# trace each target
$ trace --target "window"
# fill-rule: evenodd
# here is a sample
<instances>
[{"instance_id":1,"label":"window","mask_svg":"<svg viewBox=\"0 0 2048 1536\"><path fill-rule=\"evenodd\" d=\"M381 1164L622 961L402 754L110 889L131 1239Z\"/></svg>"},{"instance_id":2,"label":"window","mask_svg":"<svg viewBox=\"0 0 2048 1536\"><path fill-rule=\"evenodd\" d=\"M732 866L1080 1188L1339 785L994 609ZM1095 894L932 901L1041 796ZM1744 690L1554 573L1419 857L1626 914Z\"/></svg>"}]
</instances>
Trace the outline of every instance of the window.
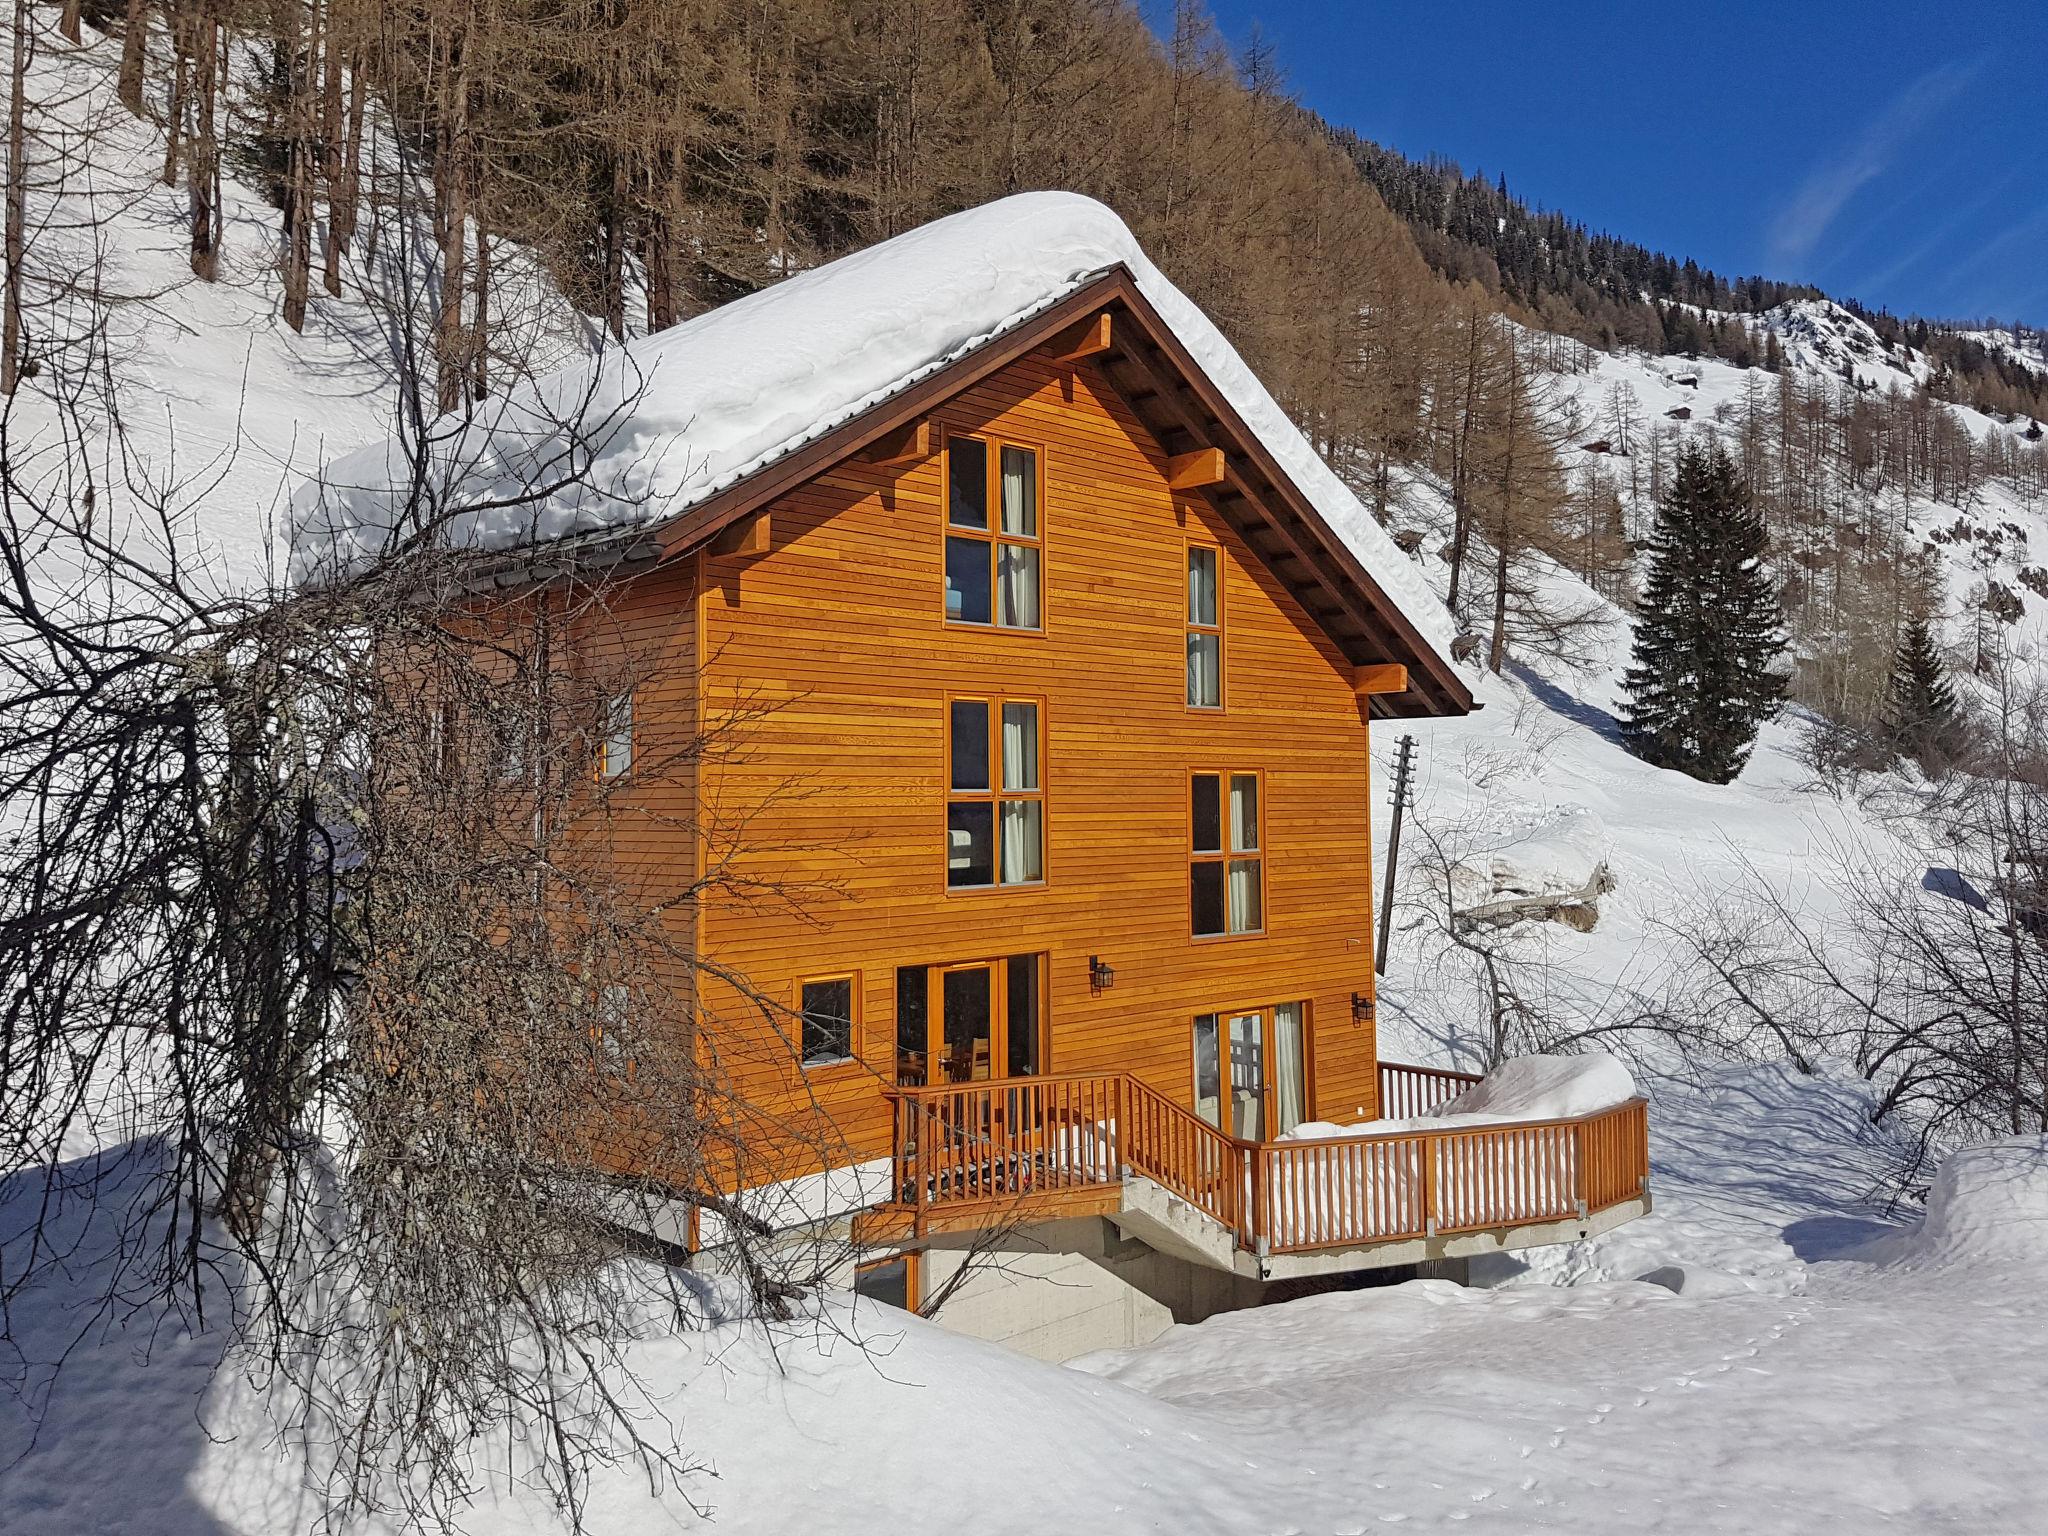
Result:
<instances>
[{"instance_id":1,"label":"window","mask_svg":"<svg viewBox=\"0 0 2048 1536\"><path fill-rule=\"evenodd\" d=\"M1199 1117L1228 1134L1247 1140L1267 1140L1293 1129L1308 1117L1308 1040L1306 1003L1296 1002L1269 1007L1198 1015L1193 1022L1194 1109Z\"/></svg>"},{"instance_id":2,"label":"window","mask_svg":"<svg viewBox=\"0 0 2048 1536\"><path fill-rule=\"evenodd\" d=\"M1192 933L1197 937L1249 935L1263 931L1263 877L1260 775L1254 772L1235 773L1195 772L1191 779L1190 901Z\"/></svg>"},{"instance_id":3,"label":"window","mask_svg":"<svg viewBox=\"0 0 2048 1536\"><path fill-rule=\"evenodd\" d=\"M921 1306L919 1254L907 1253L856 1266L854 1294L912 1312Z\"/></svg>"},{"instance_id":4,"label":"window","mask_svg":"<svg viewBox=\"0 0 2048 1536\"><path fill-rule=\"evenodd\" d=\"M899 967L896 973L896 1082L904 1086L924 1086L928 1080L930 979L927 966Z\"/></svg>"},{"instance_id":5,"label":"window","mask_svg":"<svg viewBox=\"0 0 2048 1536\"><path fill-rule=\"evenodd\" d=\"M1221 674L1220 552L1212 547L1191 545L1187 549L1186 704L1191 707L1220 709L1222 701Z\"/></svg>"},{"instance_id":6,"label":"window","mask_svg":"<svg viewBox=\"0 0 2048 1536\"><path fill-rule=\"evenodd\" d=\"M967 437L952 437L947 445L947 529L945 543L946 618L957 623L1034 630L1041 628L1040 599L1042 540L1039 525L1038 455L1029 449Z\"/></svg>"},{"instance_id":7,"label":"window","mask_svg":"<svg viewBox=\"0 0 2048 1536\"><path fill-rule=\"evenodd\" d=\"M850 976L803 982L800 991L801 1032L801 1064L807 1068L848 1061L853 1057L854 981Z\"/></svg>"},{"instance_id":8,"label":"window","mask_svg":"<svg viewBox=\"0 0 2048 1536\"><path fill-rule=\"evenodd\" d=\"M634 700L631 691L612 696L606 703L599 746L597 769L600 778L606 780L615 779L630 771L633 763L634 735Z\"/></svg>"},{"instance_id":9,"label":"window","mask_svg":"<svg viewBox=\"0 0 2048 1536\"><path fill-rule=\"evenodd\" d=\"M1036 701L956 699L949 702L948 741L947 884L954 889L1038 883L1044 879L1044 806L1041 713Z\"/></svg>"},{"instance_id":10,"label":"window","mask_svg":"<svg viewBox=\"0 0 2048 1536\"><path fill-rule=\"evenodd\" d=\"M631 1063L625 1053L625 1041L631 1023L633 1002L631 989L625 985L612 984L599 987L597 1001L597 1022L592 1032L599 1069L614 1076L631 1076Z\"/></svg>"}]
</instances>

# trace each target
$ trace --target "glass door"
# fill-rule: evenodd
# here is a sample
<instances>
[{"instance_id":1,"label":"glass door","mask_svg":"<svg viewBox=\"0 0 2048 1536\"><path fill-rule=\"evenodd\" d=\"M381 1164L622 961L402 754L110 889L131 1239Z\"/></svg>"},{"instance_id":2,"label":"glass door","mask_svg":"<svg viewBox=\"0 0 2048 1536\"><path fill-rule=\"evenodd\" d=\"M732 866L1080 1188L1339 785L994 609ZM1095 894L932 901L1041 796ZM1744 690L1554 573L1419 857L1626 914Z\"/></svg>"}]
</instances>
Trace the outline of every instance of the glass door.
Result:
<instances>
[{"instance_id":1,"label":"glass door","mask_svg":"<svg viewBox=\"0 0 2048 1536\"><path fill-rule=\"evenodd\" d=\"M997 1051L995 964L986 962L942 970L939 975L940 1002L930 1056L938 1068L934 1081L942 1083L983 1082L995 1073L1003 1059Z\"/></svg>"},{"instance_id":2,"label":"glass door","mask_svg":"<svg viewBox=\"0 0 2048 1536\"><path fill-rule=\"evenodd\" d=\"M1305 1003L1294 1003L1224 1015L1204 1014L1194 1020L1194 1109L1199 1116L1227 1134L1245 1140L1267 1140L1287 1132L1307 1118L1308 1033Z\"/></svg>"},{"instance_id":3,"label":"glass door","mask_svg":"<svg viewBox=\"0 0 2048 1536\"><path fill-rule=\"evenodd\" d=\"M942 966L901 967L897 971L897 1082L904 1086L935 1086L1035 1075L1041 1070L1044 1027L1042 1012L1042 954L1028 954Z\"/></svg>"},{"instance_id":4,"label":"glass door","mask_svg":"<svg viewBox=\"0 0 2048 1536\"><path fill-rule=\"evenodd\" d=\"M1259 1141L1266 1140L1265 1100L1267 1085L1263 1011L1230 1016L1228 1023L1228 1051L1232 1134L1242 1139Z\"/></svg>"}]
</instances>

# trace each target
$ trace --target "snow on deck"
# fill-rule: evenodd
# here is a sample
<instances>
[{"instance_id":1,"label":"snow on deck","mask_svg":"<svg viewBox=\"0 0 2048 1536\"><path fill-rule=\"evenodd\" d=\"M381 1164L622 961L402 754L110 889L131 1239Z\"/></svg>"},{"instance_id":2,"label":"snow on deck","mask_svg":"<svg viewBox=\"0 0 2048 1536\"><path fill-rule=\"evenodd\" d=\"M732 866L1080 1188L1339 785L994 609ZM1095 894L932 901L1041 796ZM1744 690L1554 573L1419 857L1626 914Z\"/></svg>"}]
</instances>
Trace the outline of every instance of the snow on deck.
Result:
<instances>
[{"instance_id":1,"label":"snow on deck","mask_svg":"<svg viewBox=\"0 0 2048 1536\"><path fill-rule=\"evenodd\" d=\"M475 548L501 548L671 518L789 454L1008 331L1114 267L1121 266L1265 447L1339 534L1416 631L1440 649L1452 639L1452 622L1415 569L1310 446L1215 325L1152 264L1116 213L1092 199L1068 192L1021 194L942 219L541 379L481 408L477 419L440 428L425 478L435 505L450 511L448 538ZM294 569L303 579L376 556L405 506L412 471L399 440L344 455L296 499ZM559 483L559 491L528 501L527 487Z\"/></svg>"}]
</instances>

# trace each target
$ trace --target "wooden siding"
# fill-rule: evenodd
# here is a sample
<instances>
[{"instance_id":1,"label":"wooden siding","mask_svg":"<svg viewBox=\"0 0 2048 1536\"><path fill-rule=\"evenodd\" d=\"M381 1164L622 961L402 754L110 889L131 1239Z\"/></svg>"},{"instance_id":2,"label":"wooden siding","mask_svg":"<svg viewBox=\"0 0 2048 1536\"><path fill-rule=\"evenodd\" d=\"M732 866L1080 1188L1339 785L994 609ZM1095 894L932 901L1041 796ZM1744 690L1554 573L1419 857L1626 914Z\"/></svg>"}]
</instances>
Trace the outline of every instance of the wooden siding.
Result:
<instances>
[{"instance_id":1,"label":"wooden siding","mask_svg":"<svg viewBox=\"0 0 2048 1536\"><path fill-rule=\"evenodd\" d=\"M1346 657L1199 493L1168 490L1166 454L1095 368L1027 357L976 383L937 413L940 425L1036 447L1042 457L1043 633L972 629L943 621L944 458L878 465L849 459L774 502L765 553L699 554L632 583L617 615L623 635L664 663L639 707L643 730L671 729L690 712L688 675L710 725L760 708L737 755L702 767L703 832L694 855L659 840L664 818L649 818L644 859L709 858L738 847L736 871L776 888L720 901L698 919L703 952L785 1007L804 977L855 977L857 1061L806 1071L755 1002L722 982L704 986L706 1035L746 1096L772 1115L831 1117L858 1158L884 1155L889 1144L896 968L1045 952L1046 1073L1131 1072L1183 1105L1192 1101L1192 1016L1299 1000L1309 1003L1312 1113L1343 1122L1373 1114L1377 1095L1373 1029L1351 1019L1351 992L1372 990L1366 715ZM949 893L944 868L946 699L960 694L1043 701L1047 881L1037 887ZM1266 923L1258 937L1193 940L1188 913L1188 773L1208 769L1259 769L1265 780ZM1223 550L1224 708L1192 711L1184 703L1185 545L1193 538ZM1087 959L1098 954L1116 970L1114 988L1092 992Z\"/></svg>"}]
</instances>

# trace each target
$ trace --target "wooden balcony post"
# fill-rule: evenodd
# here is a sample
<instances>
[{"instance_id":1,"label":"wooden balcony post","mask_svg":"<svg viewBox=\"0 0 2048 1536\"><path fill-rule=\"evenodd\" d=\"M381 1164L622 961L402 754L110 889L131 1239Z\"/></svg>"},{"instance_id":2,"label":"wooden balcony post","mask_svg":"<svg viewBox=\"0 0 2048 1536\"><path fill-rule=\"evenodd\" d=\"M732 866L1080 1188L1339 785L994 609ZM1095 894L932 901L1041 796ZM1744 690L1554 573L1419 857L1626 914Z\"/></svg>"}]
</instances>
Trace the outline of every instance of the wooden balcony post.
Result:
<instances>
[{"instance_id":1,"label":"wooden balcony post","mask_svg":"<svg viewBox=\"0 0 2048 1536\"><path fill-rule=\"evenodd\" d=\"M1251 1189L1251 1244L1255 1253L1264 1259L1269 1249L1271 1216L1268 1185L1268 1151L1263 1145L1252 1144L1241 1148L1243 1163L1248 1170Z\"/></svg>"},{"instance_id":2,"label":"wooden balcony post","mask_svg":"<svg viewBox=\"0 0 2048 1536\"><path fill-rule=\"evenodd\" d=\"M1422 1215L1424 1236L1435 1237L1439 1204L1436 1173L1438 1160L1439 1138L1434 1135L1425 1135L1419 1144L1422 1167Z\"/></svg>"},{"instance_id":3,"label":"wooden balcony post","mask_svg":"<svg viewBox=\"0 0 2048 1536\"><path fill-rule=\"evenodd\" d=\"M1591 1184L1589 1123L1584 1117L1573 1122L1570 1128L1574 1159L1574 1194L1578 1215L1583 1220L1590 1211L1589 1195Z\"/></svg>"},{"instance_id":4,"label":"wooden balcony post","mask_svg":"<svg viewBox=\"0 0 2048 1536\"><path fill-rule=\"evenodd\" d=\"M906 1163L910 1170L913 1195L913 1233L922 1237L926 1231L928 1197L926 1171L924 1166L926 1145L930 1138L925 1133L927 1127L919 1123L923 1113L923 1102L913 1097L899 1099L899 1121L904 1139Z\"/></svg>"}]
</instances>

